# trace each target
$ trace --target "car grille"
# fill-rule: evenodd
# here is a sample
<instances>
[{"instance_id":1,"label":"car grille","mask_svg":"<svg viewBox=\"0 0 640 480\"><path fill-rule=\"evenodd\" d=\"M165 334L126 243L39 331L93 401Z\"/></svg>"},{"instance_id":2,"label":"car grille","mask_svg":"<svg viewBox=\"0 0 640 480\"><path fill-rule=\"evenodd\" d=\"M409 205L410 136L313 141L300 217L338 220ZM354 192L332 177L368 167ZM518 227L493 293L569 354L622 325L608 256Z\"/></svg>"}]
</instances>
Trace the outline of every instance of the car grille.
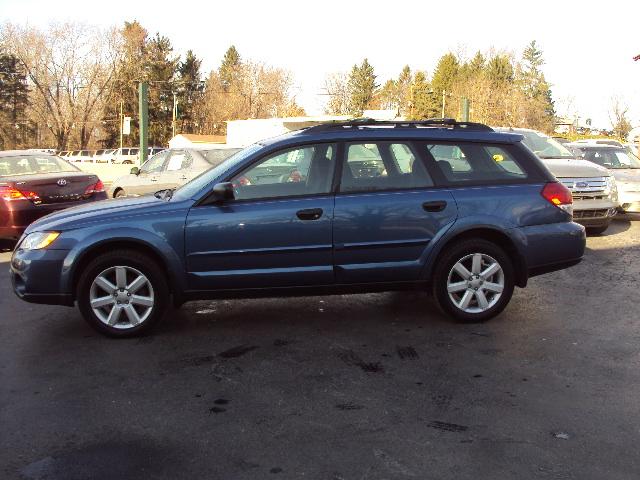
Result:
<instances>
[{"instance_id":1,"label":"car grille","mask_svg":"<svg viewBox=\"0 0 640 480\"><path fill-rule=\"evenodd\" d=\"M608 216L609 210L607 209L593 209L591 210L574 210L573 215L573 219L581 219L604 218Z\"/></svg>"},{"instance_id":2,"label":"car grille","mask_svg":"<svg viewBox=\"0 0 640 480\"><path fill-rule=\"evenodd\" d=\"M569 188L574 199L579 200L595 200L604 199L608 197L606 177L591 177L589 178L562 178L558 180L568 188Z\"/></svg>"}]
</instances>

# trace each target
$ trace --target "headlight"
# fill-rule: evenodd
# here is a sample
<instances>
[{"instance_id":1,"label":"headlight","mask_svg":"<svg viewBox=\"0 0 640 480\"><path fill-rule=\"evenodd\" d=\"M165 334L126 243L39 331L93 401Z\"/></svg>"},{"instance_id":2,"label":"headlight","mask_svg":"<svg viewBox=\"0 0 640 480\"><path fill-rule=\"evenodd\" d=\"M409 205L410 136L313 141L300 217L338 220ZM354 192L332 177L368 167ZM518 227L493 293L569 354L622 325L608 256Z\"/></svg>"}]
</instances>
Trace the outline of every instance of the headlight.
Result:
<instances>
[{"instance_id":1,"label":"headlight","mask_svg":"<svg viewBox=\"0 0 640 480\"><path fill-rule=\"evenodd\" d=\"M26 236L20 244L19 247L20 249L31 250L40 249L48 247L60 234L59 232L33 232Z\"/></svg>"}]
</instances>

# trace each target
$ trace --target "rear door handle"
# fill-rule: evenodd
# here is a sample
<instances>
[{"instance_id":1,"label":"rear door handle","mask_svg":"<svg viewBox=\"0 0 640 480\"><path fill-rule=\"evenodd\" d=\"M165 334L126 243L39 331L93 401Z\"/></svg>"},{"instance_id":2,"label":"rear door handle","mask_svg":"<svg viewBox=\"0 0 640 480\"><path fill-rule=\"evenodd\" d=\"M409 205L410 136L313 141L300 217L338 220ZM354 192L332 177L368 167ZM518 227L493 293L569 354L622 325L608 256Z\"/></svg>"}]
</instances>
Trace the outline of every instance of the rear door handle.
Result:
<instances>
[{"instance_id":1,"label":"rear door handle","mask_svg":"<svg viewBox=\"0 0 640 480\"><path fill-rule=\"evenodd\" d=\"M324 211L320 208L314 208L312 209L306 209L296 212L297 217L302 220L318 220L322 215Z\"/></svg>"},{"instance_id":2,"label":"rear door handle","mask_svg":"<svg viewBox=\"0 0 640 480\"><path fill-rule=\"evenodd\" d=\"M423 202L422 207L425 211L430 212L438 212L442 211L446 208L447 202L445 201L432 201L428 202Z\"/></svg>"}]
</instances>

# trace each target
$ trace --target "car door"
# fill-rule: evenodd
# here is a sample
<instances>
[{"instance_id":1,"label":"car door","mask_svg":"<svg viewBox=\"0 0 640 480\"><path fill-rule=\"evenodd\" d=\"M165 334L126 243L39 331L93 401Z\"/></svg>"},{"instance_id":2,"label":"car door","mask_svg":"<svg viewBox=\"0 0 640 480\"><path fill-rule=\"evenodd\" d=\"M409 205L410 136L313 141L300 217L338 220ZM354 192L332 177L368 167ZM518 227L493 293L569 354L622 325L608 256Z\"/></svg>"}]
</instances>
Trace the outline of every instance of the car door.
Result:
<instances>
[{"instance_id":1,"label":"car door","mask_svg":"<svg viewBox=\"0 0 640 480\"><path fill-rule=\"evenodd\" d=\"M334 200L331 187L336 160L336 144L316 144L289 148L265 156L229 180L234 184L235 199L222 204L194 206L190 211L186 223L186 255L189 287L194 290L285 287L332 284L334 279L332 256L332 224ZM279 176L265 173L278 170Z\"/></svg>"},{"instance_id":2,"label":"car door","mask_svg":"<svg viewBox=\"0 0 640 480\"><path fill-rule=\"evenodd\" d=\"M126 187L127 194L143 195L153 193L162 189L159 185L159 179L167 159L167 152L163 152L151 158L143 164L137 177L131 179L131 184Z\"/></svg>"},{"instance_id":3,"label":"car door","mask_svg":"<svg viewBox=\"0 0 640 480\"><path fill-rule=\"evenodd\" d=\"M337 283L362 283L417 280L424 264L429 243L455 220L457 211L453 196L448 190L435 187L421 157L410 142L398 141L349 142L345 147L339 191L335 199L334 222L334 258Z\"/></svg>"},{"instance_id":4,"label":"car door","mask_svg":"<svg viewBox=\"0 0 640 480\"><path fill-rule=\"evenodd\" d=\"M168 159L165 163L163 170L159 176L158 189L162 189L175 188L185 183L192 177L191 173L193 165L193 158L186 150L179 149L169 151Z\"/></svg>"}]
</instances>

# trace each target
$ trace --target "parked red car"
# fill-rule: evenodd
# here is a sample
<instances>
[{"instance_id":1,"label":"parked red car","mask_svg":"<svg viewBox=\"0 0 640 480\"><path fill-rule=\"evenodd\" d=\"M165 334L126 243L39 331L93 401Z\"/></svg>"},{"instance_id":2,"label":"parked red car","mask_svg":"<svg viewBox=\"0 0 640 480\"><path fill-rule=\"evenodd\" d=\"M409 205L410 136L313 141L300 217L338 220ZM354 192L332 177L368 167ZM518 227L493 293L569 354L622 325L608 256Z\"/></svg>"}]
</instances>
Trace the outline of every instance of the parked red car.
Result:
<instances>
[{"instance_id":1,"label":"parked red car","mask_svg":"<svg viewBox=\"0 0 640 480\"><path fill-rule=\"evenodd\" d=\"M73 206L107 198L103 183L96 175L84 172L59 157L31 151L1 151L0 156L0 239L17 240L31 222L49 213Z\"/></svg>"}]
</instances>

